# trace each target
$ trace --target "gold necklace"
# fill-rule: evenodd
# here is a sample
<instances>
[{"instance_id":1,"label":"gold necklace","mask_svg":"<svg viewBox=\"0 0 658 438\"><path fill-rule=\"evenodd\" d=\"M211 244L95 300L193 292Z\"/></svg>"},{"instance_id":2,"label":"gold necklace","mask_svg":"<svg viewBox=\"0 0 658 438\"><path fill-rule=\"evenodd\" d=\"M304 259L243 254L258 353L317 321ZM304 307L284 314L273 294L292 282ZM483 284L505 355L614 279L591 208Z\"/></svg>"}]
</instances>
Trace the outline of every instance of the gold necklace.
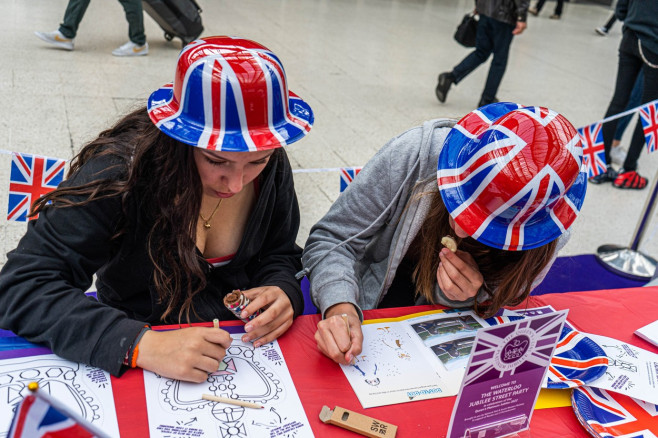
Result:
<instances>
[{"instance_id":1,"label":"gold necklace","mask_svg":"<svg viewBox=\"0 0 658 438\"><path fill-rule=\"evenodd\" d=\"M207 229L211 228L211 226L210 222L213 218L219 207L223 199L224 198L220 198L217 204L211 214L207 219L199 212L199 217L203 220L204 224L204 227Z\"/></svg>"}]
</instances>

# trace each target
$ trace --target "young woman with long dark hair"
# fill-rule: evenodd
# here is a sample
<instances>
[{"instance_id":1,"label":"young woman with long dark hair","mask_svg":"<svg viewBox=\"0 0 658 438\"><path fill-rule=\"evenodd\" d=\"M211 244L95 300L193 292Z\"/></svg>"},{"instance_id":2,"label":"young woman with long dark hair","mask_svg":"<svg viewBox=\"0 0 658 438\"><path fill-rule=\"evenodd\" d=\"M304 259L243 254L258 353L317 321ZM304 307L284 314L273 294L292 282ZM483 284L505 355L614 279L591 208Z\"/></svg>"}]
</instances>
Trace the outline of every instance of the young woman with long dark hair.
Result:
<instances>
[{"instance_id":1,"label":"young woman with long dark hair","mask_svg":"<svg viewBox=\"0 0 658 438\"><path fill-rule=\"evenodd\" d=\"M210 37L195 41L184 48L178 59L175 81L153 92L147 106L130 113L83 148L72 161L67 179L55 190L35 202L27 233L9 255L0 277L0 326L34 342L44 343L62 357L100 367L116 375L135 365L167 377L199 382L217 369L232 339L225 331L202 326L159 332L149 330L151 324L237 319L223 304L223 297L240 288L251 301L240 316L249 320L243 340L258 346L280 337L303 310L303 296L295 275L301 268L301 250L295 243L300 220L291 169L283 146L304 138L314 121L311 108L288 90L282 64L272 52L254 41L225 37ZM97 301L84 296L96 273Z\"/></svg>"}]
</instances>

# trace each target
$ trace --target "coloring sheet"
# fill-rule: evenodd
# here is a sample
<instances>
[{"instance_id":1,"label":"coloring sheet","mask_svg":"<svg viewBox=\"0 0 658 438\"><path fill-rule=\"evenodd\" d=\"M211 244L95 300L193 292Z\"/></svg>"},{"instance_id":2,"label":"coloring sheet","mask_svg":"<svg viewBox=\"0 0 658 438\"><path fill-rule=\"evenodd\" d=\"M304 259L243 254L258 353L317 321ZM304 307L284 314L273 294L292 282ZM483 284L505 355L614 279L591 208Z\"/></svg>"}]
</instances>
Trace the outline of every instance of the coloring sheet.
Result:
<instances>
[{"instance_id":1,"label":"coloring sheet","mask_svg":"<svg viewBox=\"0 0 658 438\"><path fill-rule=\"evenodd\" d=\"M111 436L119 437L118 426L111 383L109 374L97 368L64 360L53 354L39 356L19 357L0 360L0 431L0 438L7 436L16 406L28 392L27 385L31 382L37 382L41 391L45 391L55 399Z\"/></svg>"},{"instance_id":2,"label":"coloring sheet","mask_svg":"<svg viewBox=\"0 0 658 438\"><path fill-rule=\"evenodd\" d=\"M293 438L314 437L277 341L255 349L251 343L244 343L240 340L241 334L232 334L233 342L217 371L209 375L207 381L199 384L183 382L162 377L144 370L144 381L151 438L186 438L193 437L216 438L277 437ZM262 410L203 400L202 394L232 398L263 405Z\"/></svg>"},{"instance_id":3,"label":"coloring sheet","mask_svg":"<svg viewBox=\"0 0 658 438\"><path fill-rule=\"evenodd\" d=\"M609 359L609 364L605 374L588 384L589 386L612 391L622 394L647 402L658 405L658 355L630 344L608 337L590 334L585 334L599 345L605 352Z\"/></svg>"},{"instance_id":4,"label":"coloring sheet","mask_svg":"<svg viewBox=\"0 0 658 438\"><path fill-rule=\"evenodd\" d=\"M471 311L449 310L422 313L394 319L366 321L362 327L364 338L363 350L352 365L340 365L364 408L456 395L459 389L477 329L488 325Z\"/></svg>"}]
</instances>

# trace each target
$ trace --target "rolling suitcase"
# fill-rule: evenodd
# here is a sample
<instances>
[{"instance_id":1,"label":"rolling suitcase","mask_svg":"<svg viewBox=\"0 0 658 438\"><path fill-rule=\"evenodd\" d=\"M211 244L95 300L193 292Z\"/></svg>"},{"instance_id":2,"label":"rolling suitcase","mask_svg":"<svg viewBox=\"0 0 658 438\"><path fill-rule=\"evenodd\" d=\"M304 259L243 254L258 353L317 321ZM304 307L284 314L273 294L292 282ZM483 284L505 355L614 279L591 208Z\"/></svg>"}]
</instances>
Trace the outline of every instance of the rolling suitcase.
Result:
<instances>
[{"instance_id":1,"label":"rolling suitcase","mask_svg":"<svg viewBox=\"0 0 658 438\"><path fill-rule=\"evenodd\" d=\"M184 46L194 40L202 33L203 27L200 13L203 12L195 0L143 0L143 8L159 25L164 31L164 36L167 41L171 41L175 37L181 38Z\"/></svg>"}]
</instances>

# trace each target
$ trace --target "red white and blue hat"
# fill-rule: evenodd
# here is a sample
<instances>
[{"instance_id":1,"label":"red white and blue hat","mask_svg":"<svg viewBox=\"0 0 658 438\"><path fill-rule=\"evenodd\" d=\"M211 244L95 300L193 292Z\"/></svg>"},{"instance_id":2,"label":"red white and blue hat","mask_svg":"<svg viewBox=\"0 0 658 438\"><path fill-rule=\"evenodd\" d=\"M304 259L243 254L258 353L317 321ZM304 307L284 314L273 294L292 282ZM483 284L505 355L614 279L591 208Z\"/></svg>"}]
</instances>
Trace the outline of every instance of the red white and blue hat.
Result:
<instances>
[{"instance_id":1,"label":"red white and blue hat","mask_svg":"<svg viewBox=\"0 0 658 438\"><path fill-rule=\"evenodd\" d=\"M541 107L524 107L518 104L501 102L488 105L471 112L459 121L449 132L439 156L437 175L439 190L445 205L458 226L475 239L489 246L506 250L524 250L539 247L559 237L576 219L585 197L587 182L587 173L583 167L581 139L576 130L566 118L554 111Z\"/></svg>"},{"instance_id":2,"label":"red white and blue hat","mask_svg":"<svg viewBox=\"0 0 658 438\"><path fill-rule=\"evenodd\" d=\"M223 36L198 39L185 46L179 56L174 81L153 92L148 101L148 114L159 129L171 137L187 144L215 151L245 152L272 149L290 144L304 137L310 130L314 120L313 113L309 105L288 89L284 68L277 56L261 44L249 40Z\"/></svg>"}]
</instances>

